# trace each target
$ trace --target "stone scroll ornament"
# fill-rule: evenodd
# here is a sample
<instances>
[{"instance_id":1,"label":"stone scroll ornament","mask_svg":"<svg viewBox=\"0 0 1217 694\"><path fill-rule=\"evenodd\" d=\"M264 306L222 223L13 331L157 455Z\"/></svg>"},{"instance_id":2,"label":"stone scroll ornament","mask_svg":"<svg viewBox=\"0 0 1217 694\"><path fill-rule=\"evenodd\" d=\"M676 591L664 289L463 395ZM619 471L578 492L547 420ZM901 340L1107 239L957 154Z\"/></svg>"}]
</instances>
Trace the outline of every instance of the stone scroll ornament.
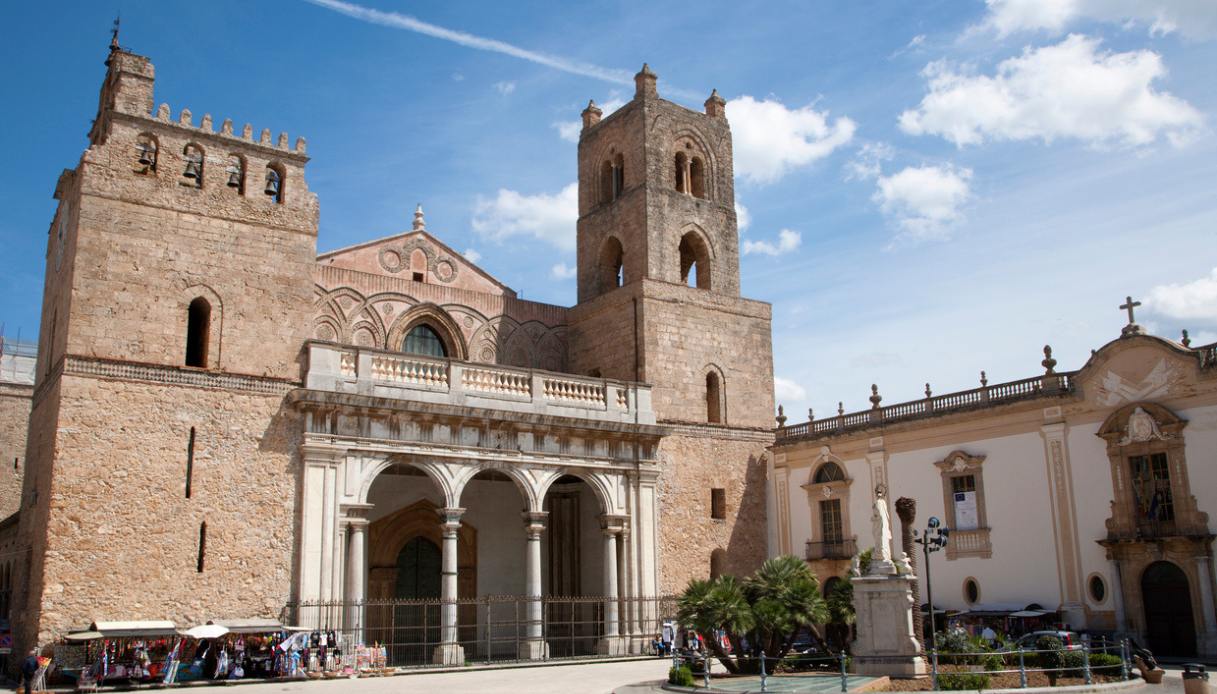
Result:
<instances>
[{"instance_id":1,"label":"stone scroll ornament","mask_svg":"<svg viewBox=\"0 0 1217 694\"><path fill-rule=\"evenodd\" d=\"M891 525L886 500L886 488L881 484L875 487L875 498L872 515L872 528L874 547L870 574L889 574L893 572L891 545L892 535Z\"/></svg>"}]
</instances>

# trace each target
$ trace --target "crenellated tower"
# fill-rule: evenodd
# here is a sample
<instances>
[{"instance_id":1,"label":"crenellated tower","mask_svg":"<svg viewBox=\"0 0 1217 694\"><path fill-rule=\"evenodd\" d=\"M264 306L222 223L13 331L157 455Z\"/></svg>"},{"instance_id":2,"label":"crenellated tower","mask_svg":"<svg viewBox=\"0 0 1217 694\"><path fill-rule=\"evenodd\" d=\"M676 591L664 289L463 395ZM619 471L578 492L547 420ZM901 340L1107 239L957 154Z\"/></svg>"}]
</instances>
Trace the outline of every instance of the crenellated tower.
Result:
<instances>
[{"instance_id":1,"label":"crenellated tower","mask_svg":"<svg viewBox=\"0 0 1217 694\"><path fill-rule=\"evenodd\" d=\"M306 143L264 130L256 140L249 124L237 133L227 119L217 130L208 114L198 122L186 108L174 119L167 104L153 109L154 68L149 60L113 44L88 145L75 168L63 170L55 190L58 206L48 234L37 384L32 404L19 533L32 558L16 582L14 621L22 644L44 643L86 616L126 620L132 612L96 581L81 581L80 576L106 577L105 583L138 587L143 605L158 606L144 615L186 622L206 618L207 606L233 601L232 613L263 614L290 597L299 423L283 397L300 382L301 350L311 320L318 206L305 181Z\"/></svg>"}]
</instances>

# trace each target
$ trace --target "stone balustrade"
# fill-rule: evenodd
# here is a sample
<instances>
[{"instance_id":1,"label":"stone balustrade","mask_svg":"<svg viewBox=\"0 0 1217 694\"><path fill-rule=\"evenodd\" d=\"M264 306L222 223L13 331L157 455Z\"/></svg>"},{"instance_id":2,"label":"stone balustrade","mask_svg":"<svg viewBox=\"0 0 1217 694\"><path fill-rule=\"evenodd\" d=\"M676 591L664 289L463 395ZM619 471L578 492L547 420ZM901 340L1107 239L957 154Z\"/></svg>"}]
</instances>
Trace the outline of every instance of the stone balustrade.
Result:
<instances>
[{"instance_id":1,"label":"stone balustrade","mask_svg":"<svg viewBox=\"0 0 1217 694\"><path fill-rule=\"evenodd\" d=\"M310 340L308 344L308 364L305 385L308 389L386 398L579 418L600 421L655 424L655 416L651 406L651 391L649 385L497 365L428 357Z\"/></svg>"}]
</instances>

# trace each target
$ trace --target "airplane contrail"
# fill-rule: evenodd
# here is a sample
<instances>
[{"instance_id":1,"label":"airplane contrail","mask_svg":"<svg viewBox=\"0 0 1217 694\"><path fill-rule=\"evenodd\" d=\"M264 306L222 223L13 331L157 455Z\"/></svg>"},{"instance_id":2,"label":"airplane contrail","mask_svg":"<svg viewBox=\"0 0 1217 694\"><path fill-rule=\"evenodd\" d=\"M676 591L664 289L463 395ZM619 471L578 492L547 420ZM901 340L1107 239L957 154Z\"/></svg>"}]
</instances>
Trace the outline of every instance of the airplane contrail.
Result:
<instances>
[{"instance_id":1,"label":"airplane contrail","mask_svg":"<svg viewBox=\"0 0 1217 694\"><path fill-rule=\"evenodd\" d=\"M364 22L415 32L475 49L494 52L518 58L565 72L620 85L633 85L633 75L629 71L603 67L525 49L508 43L434 25L411 16L393 12L387 12L340 0L305 0L313 4L348 16Z\"/></svg>"}]
</instances>

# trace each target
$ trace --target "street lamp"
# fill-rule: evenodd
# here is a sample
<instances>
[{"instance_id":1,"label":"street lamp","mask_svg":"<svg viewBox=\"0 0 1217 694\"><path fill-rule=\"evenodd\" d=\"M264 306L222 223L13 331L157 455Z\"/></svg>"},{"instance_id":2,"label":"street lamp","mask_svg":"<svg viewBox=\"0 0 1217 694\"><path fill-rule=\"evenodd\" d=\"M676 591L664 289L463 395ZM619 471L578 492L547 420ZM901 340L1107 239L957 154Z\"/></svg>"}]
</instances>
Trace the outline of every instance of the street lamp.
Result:
<instances>
[{"instance_id":1,"label":"street lamp","mask_svg":"<svg viewBox=\"0 0 1217 694\"><path fill-rule=\"evenodd\" d=\"M930 554L941 550L948 544L949 528L943 526L938 518L933 516L928 519L927 528L923 533L913 530L914 542L923 546L925 561L925 572L928 606L931 625L931 648L936 647L936 624L933 599L930 563L929 558Z\"/></svg>"}]
</instances>

